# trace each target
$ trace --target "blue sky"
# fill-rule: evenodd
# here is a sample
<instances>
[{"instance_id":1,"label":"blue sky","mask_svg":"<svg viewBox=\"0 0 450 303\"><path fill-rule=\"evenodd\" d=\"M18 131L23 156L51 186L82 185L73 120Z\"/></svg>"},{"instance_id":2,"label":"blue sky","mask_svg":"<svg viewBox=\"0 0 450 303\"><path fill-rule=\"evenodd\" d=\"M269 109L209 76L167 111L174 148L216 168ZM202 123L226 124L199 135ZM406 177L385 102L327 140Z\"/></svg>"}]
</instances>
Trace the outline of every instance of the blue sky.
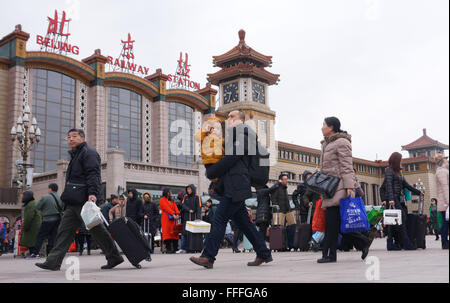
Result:
<instances>
[{"instance_id":1,"label":"blue sky","mask_svg":"<svg viewBox=\"0 0 450 303\"><path fill-rule=\"evenodd\" d=\"M0 37L10 33L16 24L22 24L23 30L31 34L28 49L37 51L36 36L45 34L47 27L47 16L53 16L54 9L67 10L71 19L71 42L80 46L80 56L71 56L79 60L91 55L99 47L104 55L118 56L121 49L120 41L130 32L135 42L136 63L150 67L151 71L161 67L166 74L175 72L179 51L188 52L192 66L191 77L204 86L207 74L218 70L212 66L212 56L226 52L238 43L238 30L246 29L246 43L257 51L273 56L273 66L269 71L282 75L280 84L270 88L270 107L277 112L276 139L319 149L321 137L320 130L324 117L332 115L339 117L343 128L353 135L353 155L371 160L385 159L394 151L400 151L402 145L409 143L421 136L423 127L433 139L449 144L449 2L445 0L418 1L414 0L384 0L234 1L171 0L167 1L126 1L70 0L42 1L9 1L3 4L0 14Z\"/></svg>"}]
</instances>

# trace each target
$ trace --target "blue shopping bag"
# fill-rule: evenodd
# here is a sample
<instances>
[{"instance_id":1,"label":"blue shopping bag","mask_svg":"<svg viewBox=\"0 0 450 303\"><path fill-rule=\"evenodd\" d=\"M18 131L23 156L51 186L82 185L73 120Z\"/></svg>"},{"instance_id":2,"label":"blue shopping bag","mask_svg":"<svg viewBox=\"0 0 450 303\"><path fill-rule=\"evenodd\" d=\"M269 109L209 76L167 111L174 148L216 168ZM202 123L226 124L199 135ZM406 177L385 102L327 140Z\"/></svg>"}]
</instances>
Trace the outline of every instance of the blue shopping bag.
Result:
<instances>
[{"instance_id":1,"label":"blue shopping bag","mask_svg":"<svg viewBox=\"0 0 450 303\"><path fill-rule=\"evenodd\" d=\"M361 197L355 198L351 198L350 196L340 200L341 231L343 233L357 232L361 232L369 230L370 226L366 212L364 203Z\"/></svg>"}]
</instances>

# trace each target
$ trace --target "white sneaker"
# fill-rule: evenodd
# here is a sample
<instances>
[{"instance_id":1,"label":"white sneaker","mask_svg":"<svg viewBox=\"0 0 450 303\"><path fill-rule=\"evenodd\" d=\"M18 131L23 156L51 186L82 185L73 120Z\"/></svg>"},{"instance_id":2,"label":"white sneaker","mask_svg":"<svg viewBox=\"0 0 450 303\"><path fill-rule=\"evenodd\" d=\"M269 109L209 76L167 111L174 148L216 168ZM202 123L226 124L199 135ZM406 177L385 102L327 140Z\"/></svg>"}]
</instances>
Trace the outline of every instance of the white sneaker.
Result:
<instances>
[{"instance_id":1,"label":"white sneaker","mask_svg":"<svg viewBox=\"0 0 450 303\"><path fill-rule=\"evenodd\" d=\"M186 253L186 251L181 249L177 251L176 254L182 254Z\"/></svg>"}]
</instances>

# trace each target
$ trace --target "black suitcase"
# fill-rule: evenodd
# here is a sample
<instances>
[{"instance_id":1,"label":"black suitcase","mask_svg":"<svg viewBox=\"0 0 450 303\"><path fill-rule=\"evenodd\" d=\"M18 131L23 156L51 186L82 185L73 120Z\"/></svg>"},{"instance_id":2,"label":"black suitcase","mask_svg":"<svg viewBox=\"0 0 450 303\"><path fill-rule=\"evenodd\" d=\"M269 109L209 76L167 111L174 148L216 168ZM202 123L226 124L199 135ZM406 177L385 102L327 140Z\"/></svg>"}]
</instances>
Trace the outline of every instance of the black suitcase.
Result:
<instances>
[{"instance_id":1,"label":"black suitcase","mask_svg":"<svg viewBox=\"0 0 450 303\"><path fill-rule=\"evenodd\" d=\"M418 248L426 249L426 226L427 224L426 219L426 215L414 214L407 214L407 222L406 224L408 237L413 244Z\"/></svg>"},{"instance_id":2,"label":"black suitcase","mask_svg":"<svg viewBox=\"0 0 450 303\"><path fill-rule=\"evenodd\" d=\"M144 260L151 261L151 249L141 229L137 223L131 219L127 217L123 217L113 221L108 227L109 232L113 238L118 244L131 264L137 268L141 268L139 263Z\"/></svg>"},{"instance_id":3,"label":"black suitcase","mask_svg":"<svg viewBox=\"0 0 450 303\"><path fill-rule=\"evenodd\" d=\"M203 240L203 234L201 233L192 233L188 231L187 230L185 234L186 248L186 252L191 253L201 253L204 247Z\"/></svg>"},{"instance_id":4,"label":"black suitcase","mask_svg":"<svg viewBox=\"0 0 450 303\"><path fill-rule=\"evenodd\" d=\"M301 225L299 220L296 227L296 229L294 241L294 247L295 249L299 249L301 251L308 251L309 249L309 245L312 235L312 226L311 221L312 207L310 207L308 211L308 216L307 223L302 224Z\"/></svg>"}]
</instances>

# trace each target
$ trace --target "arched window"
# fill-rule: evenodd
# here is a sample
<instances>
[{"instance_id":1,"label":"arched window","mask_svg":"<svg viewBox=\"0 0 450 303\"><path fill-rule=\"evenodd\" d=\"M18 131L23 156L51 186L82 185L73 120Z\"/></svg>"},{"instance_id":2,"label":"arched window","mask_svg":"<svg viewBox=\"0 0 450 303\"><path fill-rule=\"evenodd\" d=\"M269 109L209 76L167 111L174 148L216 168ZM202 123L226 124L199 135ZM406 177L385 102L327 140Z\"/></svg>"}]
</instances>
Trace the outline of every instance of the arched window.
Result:
<instances>
[{"instance_id":1,"label":"arched window","mask_svg":"<svg viewBox=\"0 0 450 303\"><path fill-rule=\"evenodd\" d=\"M108 148L119 148L125 152L125 160L139 162L141 161L142 146L141 139L141 122L142 118L141 114L142 102L142 96L130 90L114 87L108 87Z\"/></svg>"},{"instance_id":2,"label":"arched window","mask_svg":"<svg viewBox=\"0 0 450 303\"><path fill-rule=\"evenodd\" d=\"M194 152L193 131L194 127L193 120L194 110L193 108L181 103L169 102L168 107L169 151L169 165L180 167L192 167L194 163Z\"/></svg>"},{"instance_id":3,"label":"arched window","mask_svg":"<svg viewBox=\"0 0 450 303\"><path fill-rule=\"evenodd\" d=\"M38 125L41 129L42 136L40 142L31 154L31 163L34 164L34 171L38 173L57 169L57 161L61 159L70 159L67 152L69 149L66 139L68 131L75 126L75 80L61 73L42 69L33 69L32 115L37 119Z\"/></svg>"}]
</instances>

